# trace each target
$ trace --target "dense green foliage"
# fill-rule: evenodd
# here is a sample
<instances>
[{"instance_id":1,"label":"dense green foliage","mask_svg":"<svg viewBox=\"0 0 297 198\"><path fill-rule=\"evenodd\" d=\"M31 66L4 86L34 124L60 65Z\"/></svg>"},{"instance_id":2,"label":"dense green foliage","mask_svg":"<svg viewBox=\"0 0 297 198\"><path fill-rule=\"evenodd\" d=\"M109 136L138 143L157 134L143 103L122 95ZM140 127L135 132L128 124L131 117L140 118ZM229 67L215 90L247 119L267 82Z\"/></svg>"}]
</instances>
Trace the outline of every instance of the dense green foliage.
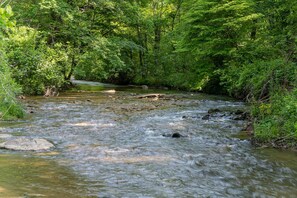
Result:
<instances>
[{"instance_id":1,"label":"dense green foliage","mask_svg":"<svg viewBox=\"0 0 297 198\"><path fill-rule=\"evenodd\" d=\"M289 93L274 94L270 99L270 103L266 103L258 104L254 108L254 114L257 115L257 121L255 124L255 130L256 136L259 140L263 141L272 140L280 138L284 138L289 141L296 140L297 136L297 91L296 89Z\"/></svg>"},{"instance_id":2,"label":"dense green foliage","mask_svg":"<svg viewBox=\"0 0 297 198\"><path fill-rule=\"evenodd\" d=\"M67 70L67 63L68 55L62 47L60 43L58 43L50 47L47 46L43 40L39 39L39 33L35 30L31 28L21 26L13 29L9 35L7 54L10 65L13 72L13 76L16 81L21 85L23 85L23 92L30 94L42 94L45 88L50 86L54 86L58 87L62 86L64 82L64 78L63 71L66 67Z\"/></svg>"},{"instance_id":3,"label":"dense green foliage","mask_svg":"<svg viewBox=\"0 0 297 198\"><path fill-rule=\"evenodd\" d=\"M11 11L1 10L1 36L7 40L1 43L1 66L8 81L12 81L11 76L22 88L24 94L43 94L47 87L61 88L69 83L72 76L78 79L92 80L116 83L132 83L154 85L195 91L196 90L219 94L226 94L249 101L254 104L255 132L257 138L262 141L288 136L297 140L296 131L296 80L297 4L295 0L171 0L129 0L125 1L109 0L85 0L81 1L55 0L21 0L9 2L15 14L11 19ZM10 30L6 32L4 26L16 20L16 25L10 25ZM10 83L13 96L17 92L14 83ZM2 7L7 6L8 1L0 1Z\"/></svg>"},{"instance_id":4,"label":"dense green foliage","mask_svg":"<svg viewBox=\"0 0 297 198\"><path fill-rule=\"evenodd\" d=\"M21 92L18 86L14 81L11 76L11 71L8 65L7 60L5 49L6 49L5 41L7 41L5 35L6 30L7 32L7 28L12 26L14 24L9 21L9 17L11 17L12 13L11 9L8 5L7 7L3 8L0 7L0 119L11 119L15 117L22 117L24 114L23 110L21 106L16 99L16 94Z\"/></svg>"}]
</instances>

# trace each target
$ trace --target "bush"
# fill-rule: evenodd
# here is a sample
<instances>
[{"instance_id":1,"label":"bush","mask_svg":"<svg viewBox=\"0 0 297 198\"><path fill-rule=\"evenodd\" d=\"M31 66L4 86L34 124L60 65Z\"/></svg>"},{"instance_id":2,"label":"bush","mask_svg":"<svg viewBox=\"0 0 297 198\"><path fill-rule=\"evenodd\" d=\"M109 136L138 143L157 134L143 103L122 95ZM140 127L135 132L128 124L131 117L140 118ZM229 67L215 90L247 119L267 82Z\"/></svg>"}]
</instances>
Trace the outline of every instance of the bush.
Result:
<instances>
[{"instance_id":1,"label":"bush","mask_svg":"<svg viewBox=\"0 0 297 198\"><path fill-rule=\"evenodd\" d=\"M264 141L271 140L279 138L292 139L297 140L297 89L292 90L294 91L288 92L281 92L274 94L271 98L269 103L256 105L253 109L253 114L256 119L255 126L255 137L260 140Z\"/></svg>"},{"instance_id":2,"label":"bush","mask_svg":"<svg viewBox=\"0 0 297 198\"><path fill-rule=\"evenodd\" d=\"M49 48L40 36L37 30L27 27L21 26L23 27L14 28L9 36L8 49L8 57L9 63L12 67L13 74L13 78L21 85L25 94L43 94L47 86L48 87L54 87L59 88L64 84L65 70L69 67L69 63L68 56L66 50L62 48L61 44L58 43Z\"/></svg>"},{"instance_id":3,"label":"bush","mask_svg":"<svg viewBox=\"0 0 297 198\"><path fill-rule=\"evenodd\" d=\"M12 26L13 24L9 19L10 16L12 16L11 8L8 6L4 9L5 8L0 8L0 119L12 119L16 117L19 118L24 116L24 112L21 106L17 101L16 98L16 94L20 93L21 90L11 77L11 73L7 63L6 55L5 50L5 44L4 40L6 40L5 36L4 35L5 31L8 26Z\"/></svg>"},{"instance_id":4,"label":"bush","mask_svg":"<svg viewBox=\"0 0 297 198\"><path fill-rule=\"evenodd\" d=\"M4 52L0 49L0 110L1 114L0 115L0 119L4 119L6 120L15 118L20 118L24 116L24 112L23 109L16 99L16 94L19 94L21 91L20 87L17 85L11 77L11 74L8 66L7 65L7 61L6 61Z\"/></svg>"},{"instance_id":5,"label":"bush","mask_svg":"<svg viewBox=\"0 0 297 198\"><path fill-rule=\"evenodd\" d=\"M220 71L221 75L222 85L229 91L230 95L237 96L235 97L245 98L250 101L257 100L268 99L273 93L279 89L292 89L296 83L297 69L297 65L294 63L286 61L282 59L275 59L273 60L259 60L249 64L241 65L243 66L232 65L224 71Z\"/></svg>"},{"instance_id":6,"label":"bush","mask_svg":"<svg viewBox=\"0 0 297 198\"><path fill-rule=\"evenodd\" d=\"M279 59L263 60L258 60L253 63L245 64L240 67L234 64L225 70L219 71L223 84L232 96L243 98L252 103L252 114L254 118L254 129L255 139L257 142L261 142L277 144L275 141L281 140L282 144L287 145L297 141L297 90L296 85L297 67L296 63L280 58ZM276 145L280 147L284 145Z\"/></svg>"},{"instance_id":7,"label":"bush","mask_svg":"<svg viewBox=\"0 0 297 198\"><path fill-rule=\"evenodd\" d=\"M127 67L124 62L120 58L120 48L114 41L107 39L103 37L99 37L95 39L86 52L82 54L76 67L74 71L74 74L77 80L78 79L103 81L107 81L111 79L115 79L119 78L120 73L126 71Z\"/></svg>"}]
</instances>

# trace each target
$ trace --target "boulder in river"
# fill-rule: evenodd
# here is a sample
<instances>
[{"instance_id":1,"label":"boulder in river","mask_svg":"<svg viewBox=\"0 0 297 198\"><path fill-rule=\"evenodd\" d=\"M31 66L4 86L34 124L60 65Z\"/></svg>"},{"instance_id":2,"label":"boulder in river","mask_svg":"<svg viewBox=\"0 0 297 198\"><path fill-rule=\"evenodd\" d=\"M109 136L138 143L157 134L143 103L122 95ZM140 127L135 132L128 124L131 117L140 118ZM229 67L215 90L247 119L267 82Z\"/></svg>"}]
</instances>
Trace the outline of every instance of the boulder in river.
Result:
<instances>
[{"instance_id":1,"label":"boulder in river","mask_svg":"<svg viewBox=\"0 0 297 198\"><path fill-rule=\"evenodd\" d=\"M0 139L7 139L13 137L12 135L8 134L0 134Z\"/></svg>"},{"instance_id":2,"label":"boulder in river","mask_svg":"<svg viewBox=\"0 0 297 198\"><path fill-rule=\"evenodd\" d=\"M142 89L146 90L150 88L146 85L142 85L142 87L141 85Z\"/></svg>"},{"instance_id":3,"label":"boulder in river","mask_svg":"<svg viewBox=\"0 0 297 198\"><path fill-rule=\"evenodd\" d=\"M173 133L171 137L174 138L178 138L183 137L180 133L174 132L176 133Z\"/></svg>"},{"instance_id":4,"label":"boulder in river","mask_svg":"<svg viewBox=\"0 0 297 198\"><path fill-rule=\"evenodd\" d=\"M202 118L202 120L209 120L210 118L210 114L206 114L208 115L204 115Z\"/></svg>"},{"instance_id":5,"label":"boulder in river","mask_svg":"<svg viewBox=\"0 0 297 198\"><path fill-rule=\"evenodd\" d=\"M161 136L166 137L176 138L187 137L177 132L176 132L172 134L164 134Z\"/></svg>"},{"instance_id":6,"label":"boulder in river","mask_svg":"<svg viewBox=\"0 0 297 198\"><path fill-rule=\"evenodd\" d=\"M55 146L52 143L45 139L37 138L30 138L22 137L18 137L16 138L8 139L8 140L2 143L0 143L0 148L5 149L13 150L26 151L30 151L47 150Z\"/></svg>"}]
</instances>

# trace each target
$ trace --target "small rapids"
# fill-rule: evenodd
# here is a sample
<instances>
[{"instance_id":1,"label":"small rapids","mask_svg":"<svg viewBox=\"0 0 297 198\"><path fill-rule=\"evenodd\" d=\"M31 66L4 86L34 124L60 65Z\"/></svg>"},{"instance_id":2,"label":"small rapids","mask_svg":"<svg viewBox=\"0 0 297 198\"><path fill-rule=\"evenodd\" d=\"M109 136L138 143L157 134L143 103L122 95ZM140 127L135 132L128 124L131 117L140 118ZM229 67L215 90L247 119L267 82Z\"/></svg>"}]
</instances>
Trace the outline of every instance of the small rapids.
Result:
<instances>
[{"instance_id":1,"label":"small rapids","mask_svg":"<svg viewBox=\"0 0 297 198\"><path fill-rule=\"evenodd\" d=\"M0 150L0 197L37 197L41 196L54 197L295 197L297 193L297 157L295 153L278 151L271 149L257 149L252 147L248 141L236 138L238 133L245 126L245 121L234 120L233 112L239 109L245 109L244 103L222 97L199 94L176 92L165 90L141 90L140 88L111 86L107 89L115 89L116 91L108 91L99 84L80 85L80 89L70 91L53 98L33 97L27 98L25 102L29 112L33 112L28 119L24 121L1 123L0 134L10 134L16 136L38 137L48 139L56 145L56 149L46 152L20 152ZM160 93L165 94L165 98L146 98L140 99L136 96L150 93ZM207 119L203 119L209 109L219 109L220 111ZM182 138L170 138L173 133L182 134Z\"/></svg>"}]
</instances>

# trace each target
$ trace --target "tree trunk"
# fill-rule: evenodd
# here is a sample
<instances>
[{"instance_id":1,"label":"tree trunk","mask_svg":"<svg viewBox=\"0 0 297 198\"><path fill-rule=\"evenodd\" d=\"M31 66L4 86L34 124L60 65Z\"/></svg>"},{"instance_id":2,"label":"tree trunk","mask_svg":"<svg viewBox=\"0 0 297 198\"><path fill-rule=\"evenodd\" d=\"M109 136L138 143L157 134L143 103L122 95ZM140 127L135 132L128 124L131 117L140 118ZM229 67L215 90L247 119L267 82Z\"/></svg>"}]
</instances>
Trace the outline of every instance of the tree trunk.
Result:
<instances>
[{"instance_id":1,"label":"tree trunk","mask_svg":"<svg viewBox=\"0 0 297 198\"><path fill-rule=\"evenodd\" d=\"M144 60L144 58L143 49L140 49L138 53L139 59L139 63L141 70L141 75L144 79L145 75ZM139 24L138 23L137 28L138 42L141 47L143 48L143 45L144 43L141 31L141 28Z\"/></svg>"}]
</instances>

